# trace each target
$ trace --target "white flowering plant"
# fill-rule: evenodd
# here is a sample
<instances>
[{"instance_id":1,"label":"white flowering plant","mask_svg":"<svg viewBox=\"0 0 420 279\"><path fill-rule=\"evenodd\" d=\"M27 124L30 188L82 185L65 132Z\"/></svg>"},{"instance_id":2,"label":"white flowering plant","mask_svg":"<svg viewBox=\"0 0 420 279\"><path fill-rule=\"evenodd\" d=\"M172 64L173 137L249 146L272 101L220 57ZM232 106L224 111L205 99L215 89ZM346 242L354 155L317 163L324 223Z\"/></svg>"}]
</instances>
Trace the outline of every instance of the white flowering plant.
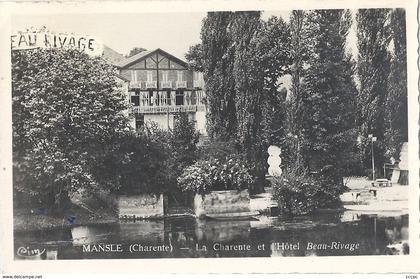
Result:
<instances>
[{"instance_id":1,"label":"white flowering plant","mask_svg":"<svg viewBox=\"0 0 420 279\"><path fill-rule=\"evenodd\" d=\"M202 194L208 193L209 191L226 190L241 190L250 188L255 182L255 178L251 173L250 166L243 160L237 157L231 156L224 160L218 159L201 160L190 166L184 169L183 173L178 179L178 185L182 191L189 191Z\"/></svg>"}]
</instances>

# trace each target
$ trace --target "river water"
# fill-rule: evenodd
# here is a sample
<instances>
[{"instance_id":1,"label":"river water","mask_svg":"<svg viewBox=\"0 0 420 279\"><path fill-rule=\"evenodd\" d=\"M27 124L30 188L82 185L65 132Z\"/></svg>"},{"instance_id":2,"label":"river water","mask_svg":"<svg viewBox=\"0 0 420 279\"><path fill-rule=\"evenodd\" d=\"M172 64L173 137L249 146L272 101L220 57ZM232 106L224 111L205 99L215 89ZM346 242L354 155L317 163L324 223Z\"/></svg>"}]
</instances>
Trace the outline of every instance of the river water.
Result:
<instances>
[{"instance_id":1,"label":"river water","mask_svg":"<svg viewBox=\"0 0 420 279\"><path fill-rule=\"evenodd\" d=\"M312 216L299 217L286 219L277 217L258 217L251 220L199 220L190 217L168 218L163 220L126 222L102 225L75 226L71 228L25 232L14 232L15 259L103 259L144 258L186 258L209 257L271 257L294 256L334 256L357 255L383 255L408 253L408 215L383 216L360 214L351 211L322 213Z\"/></svg>"}]
</instances>

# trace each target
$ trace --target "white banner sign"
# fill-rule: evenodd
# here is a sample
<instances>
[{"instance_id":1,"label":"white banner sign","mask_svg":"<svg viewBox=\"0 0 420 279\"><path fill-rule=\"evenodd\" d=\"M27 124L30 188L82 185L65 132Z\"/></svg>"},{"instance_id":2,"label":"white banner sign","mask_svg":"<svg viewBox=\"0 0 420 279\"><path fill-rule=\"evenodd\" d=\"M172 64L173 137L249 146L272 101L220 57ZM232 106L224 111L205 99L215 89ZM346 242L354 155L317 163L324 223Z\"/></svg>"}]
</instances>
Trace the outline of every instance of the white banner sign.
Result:
<instances>
[{"instance_id":1,"label":"white banner sign","mask_svg":"<svg viewBox=\"0 0 420 279\"><path fill-rule=\"evenodd\" d=\"M92 56L98 56L102 55L103 51L103 44L97 39L92 37L69 34L57 34L45 32L19 32L21 33L11 35L11 46L12 50L18 50L38 48L52 48L73 49L77 49L86 53Z\"/></svg>"}]
</instances>

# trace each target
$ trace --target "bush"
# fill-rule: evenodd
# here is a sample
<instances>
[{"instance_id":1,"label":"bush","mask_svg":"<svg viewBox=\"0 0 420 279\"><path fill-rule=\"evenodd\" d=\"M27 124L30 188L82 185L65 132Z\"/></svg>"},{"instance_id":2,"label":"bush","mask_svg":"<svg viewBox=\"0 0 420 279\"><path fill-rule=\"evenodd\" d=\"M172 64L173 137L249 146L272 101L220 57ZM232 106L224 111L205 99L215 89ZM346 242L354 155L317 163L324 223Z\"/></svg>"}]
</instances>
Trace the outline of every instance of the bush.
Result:
<instances>
[{"instance_id":1,"label":"bush","mask_svg":"<svg viewBox=\"0 0 420 279\"><path fill-rule=\"evenodd\" d=\"M127 108L125 94L115 78L115 68L99 58L93 58L77 50L49 49L35 49L12 52L12 82L13 152L14 190L30 197L35 201L58 212L68 207L70 194L82 189L93 193L99 189L110 190L117 189L120 185L119 177L112 174L115 162L125 160L126 154L118 153L118 138L129 131L128 119L124 112Z\"/></svg>"},{"instance_id":2,"label":"bush","mask_svg":"<svg viewBox=\"0 0 420 279\"><path fill-rule=\"evenodd\" d=\"M128 154L126 161L118 165L115 174L120 176L122 181L122 187L116 190L116 193L131 194L160 193L164 192L169 181L166 164L169 152L167 147L162 140L164 137L164 133L155 133L153 134L141 133L127 136L121 139L120 153Z\"/></svg>"},{"instance_id":3,"label":"bush","mask_svg":"<svg viewBox=\"0 0 420 279\"><path fill-rule=\"evenodd\" d=\"M174 128L168 131L160 129L156 123L151 122L147 123L142 129L138 131L138 135L127 137L122 142L122 152L129 154L129 159L121 168L118 172L122 175L123 183L123 187L118 191L126 194L161 193L169 193L174 194L179 190L177 187L177 178L181 175L183 170L195 162L197 157L196 146L199 136L194 127L194 123L188 120L187 114L182 113L176 116Z\"/></svg>"},{"instance_id":4,"label":"bush","mask_svg":"<svg viewBox=\"0 0 420 279\"><path fill-rule=\"evenodd\" d=\"M178 179L178 185L182 191L188 191L203 194L213 191L228 190L242 190L247 189L255 183L255 178L251 173L249 166L244 161L237 157L233 156L224 160L217 159L201 160L186 168Z\"/></svg>"},{"instance_id":5,"label":"bush","mask_svg":"<svg viewBox=\"0 0 420 279\"><path fill-rule=\"evenodd\" d=\"M280 177L273 177L273 197L277 200L281 214L302 215L308 214L319 208L327 208L336 207L340 205L339 195L344 192L345 188L342 179L341 180L333 175L330 167L326 167L316 174L309 174L305 168L300 167L290 168L285 170Z\"/></svg>"},{"instance_id":6,"label":"bush","mask_svg":"<svg viewBox=\"0 0 420 279\"><path fill-rule=\"evenodd\" d=\"M206 146L201 146L198 151L199 155L200 160L207 160L214 159L225 160L229 157L235 154L239 156L239 147L237 143L230 141L225 141L215 140L217 141L213 141L209 142Z\"/></svg>"}]
</instances>

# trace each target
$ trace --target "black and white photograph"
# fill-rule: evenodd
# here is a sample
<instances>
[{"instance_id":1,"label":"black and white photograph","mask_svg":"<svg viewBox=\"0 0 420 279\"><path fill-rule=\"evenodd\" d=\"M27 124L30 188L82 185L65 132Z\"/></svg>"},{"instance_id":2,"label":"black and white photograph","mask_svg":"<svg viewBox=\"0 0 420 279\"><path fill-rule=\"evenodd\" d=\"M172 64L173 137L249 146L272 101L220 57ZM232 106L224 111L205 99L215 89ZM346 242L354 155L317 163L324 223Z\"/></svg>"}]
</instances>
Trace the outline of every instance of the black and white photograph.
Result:
<instances>
[{"instance_id":1,"label":"black and white photograph","mask_svg":"<svg viewBox=\"0 0 420 279\"><path fill-rule=\"evenodd\" d=\"M11 74L13 249L14 261L126 259L237 258L364 256L398 257L410 255L412 233L409 228L410 196L408 70L407 63L407 11L405 7L345 9L282 9L280 5L277 10L216 10L162 12L68 13L11 14L10 54Z\"/></svg>"}]
</instances>

